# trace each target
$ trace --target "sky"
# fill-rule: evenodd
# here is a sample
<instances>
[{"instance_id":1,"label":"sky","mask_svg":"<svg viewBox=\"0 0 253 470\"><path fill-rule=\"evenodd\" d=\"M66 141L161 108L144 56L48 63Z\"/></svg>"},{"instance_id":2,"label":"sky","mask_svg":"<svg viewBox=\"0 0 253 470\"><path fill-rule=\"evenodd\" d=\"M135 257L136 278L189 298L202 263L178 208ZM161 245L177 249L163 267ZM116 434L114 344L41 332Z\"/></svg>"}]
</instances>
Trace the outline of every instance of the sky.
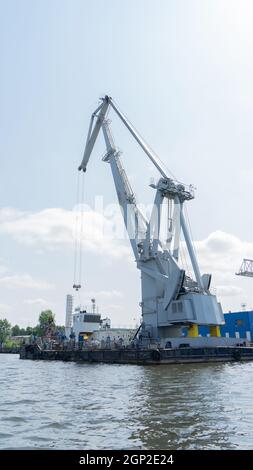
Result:
<instances>
[{"instance_id":1,"label":"sky","mask_svg":"<svg viewBox=\"0 0 253 470\"><path fill-rule=\"evenodd\" d=\"M109 94L177 178L196 187L196 198L187 204L190 222L201 271L213 273L213 287L225 311L240 309L243 302L249 309L253 307L253 280L234 276L244 257L253 258L253 220L251 215L253 168L252 118L253 114L253 3L249 0L135 0L125 2L114 0L9 0L0 0L0 153L1 157L0 212L0 316L24 326L36 324L40 311L49 307L54 311L59 324L64 323L66 293L72 293L74 254L74 207L76 203L77 168L81 161L90 117L103 95ZM84 241L82 289L74 302L89 305L91 297L95 297L102 313L110 316L114 325L133 325L140 317L140 279L127 240L88 240ZM112 112L112 126L116 143L121 150L128 175L141 203L151 203L154 195L148 184L157 173ZM95 231L100 220L98 213L91 219L97 196L103 197L105 206L118 202L109 167L100 160L105 150L102 137L96 144L84 181L85 201L92 209L84 218L85 231L93 223ZM106 224L114 223L107 213Z\"/></svg>"}]
</instances>

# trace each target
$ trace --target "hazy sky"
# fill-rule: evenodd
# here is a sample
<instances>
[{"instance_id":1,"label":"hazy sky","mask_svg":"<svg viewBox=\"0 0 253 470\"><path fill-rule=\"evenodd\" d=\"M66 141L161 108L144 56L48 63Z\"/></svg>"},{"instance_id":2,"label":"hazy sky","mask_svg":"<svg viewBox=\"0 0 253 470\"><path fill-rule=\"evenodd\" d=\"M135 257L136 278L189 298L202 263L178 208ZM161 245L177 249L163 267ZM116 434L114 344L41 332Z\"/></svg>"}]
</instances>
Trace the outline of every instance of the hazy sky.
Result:
<instances>
[{"instance_id":1,"label":"hazy sky","mask_svg":"<svg viewBox=\"0 0 253 470\"><path fill-rule=\"evenodd\" d=\"M253 258L252 216L251 212L253 171L252 119L253 115L253 2L244 0L95 0L0 0L0 152L1 156L0 213L0 317L5 316L13 323L35 324L42 308L53 308L60 324L64 321L65 295L72 292L73 272L73 207L76 202L77 167L81 160L90 115L97 105L100 96L109 93L178 179L197 186L196 199L187 205L202 272L213 272L213 284L225 310L239 308L242 302L253 308L253 279L238 278L234 274L244 256ZM128 244L108 241L85 243L82 300L87 305L91 296L95 296L102 311L110 315L115 325L133 323L140 317L140 281ZM152 202L153 193L147 186L150 178L155 172L115 116L111 114L115 140L124 153L124 163L141 202ZM103 195L106 203L116 203L116 197L109 166L100 161L105 147L101 137L96 147L85 178L85 199L93 208L95 195Z\"/></svg>"}]
</instances>

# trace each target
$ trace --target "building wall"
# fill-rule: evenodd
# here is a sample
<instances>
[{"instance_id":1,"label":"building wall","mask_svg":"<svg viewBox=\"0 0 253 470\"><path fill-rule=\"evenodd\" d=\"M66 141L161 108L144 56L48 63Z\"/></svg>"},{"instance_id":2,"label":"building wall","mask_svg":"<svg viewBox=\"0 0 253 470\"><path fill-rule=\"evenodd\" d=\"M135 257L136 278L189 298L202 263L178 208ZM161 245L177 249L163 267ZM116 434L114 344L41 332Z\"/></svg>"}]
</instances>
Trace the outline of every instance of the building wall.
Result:
<instances>
[{"instance_id":1,"label":"building wall","mask_svg":"<svg viewBox=\"0 0 253 470\"><path fill-rule=\"evenodd\" d=\"M220 328L221 332L221 336L225 337L236 338L234 337L240 338L244 338L250 341L253 341L253 311L240 311L238 312L224 313L225 325ZM199 334L202 336L207 336L209 333L209 327L199 326Z\"/></svg>"},{"instance_id":2,"label":"building wall","mask_svg":"<svg viewBox=\"0 0 253 470\"><path fill-rule=\"evenodd\" d=\"M28 344L29 344L31 340L32 335L22 335L18 336L12 336L10 337L11 341L15 342L18 345L25 344L23 343Z\"/></svg>"},{"instance_id":3,"label":"building wall","mask_svg":"<svg viewBox=\"0 0 253 470\"><path fill-rule=\"evenodd\" d=\"M253 341L253 311L242 311L238 312L229 313L225 314L225 319L226 323L222 328L221 326L222 335L229 334L230 337L235 337L246 338L251 341Z\"/></svg>"}]
</instances>

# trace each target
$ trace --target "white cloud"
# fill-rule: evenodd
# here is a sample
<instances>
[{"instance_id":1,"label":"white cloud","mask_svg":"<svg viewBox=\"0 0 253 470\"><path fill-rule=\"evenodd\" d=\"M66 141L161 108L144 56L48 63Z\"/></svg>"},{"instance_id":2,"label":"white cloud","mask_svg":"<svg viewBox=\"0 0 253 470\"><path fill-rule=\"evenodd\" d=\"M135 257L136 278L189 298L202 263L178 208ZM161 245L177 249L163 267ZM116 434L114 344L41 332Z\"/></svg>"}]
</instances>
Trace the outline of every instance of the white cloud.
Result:
<instances>
[{"instance_id":1,"label":"white cloud","mask_svg":"<svg viewBox=\"0 0 253 470\"><path fill-rule=\"evenodd\" d=\"M9 207L4 207L6 208L1 208L0 213L0 224L4 223L2 222L12 221L13 219L17 219L18 217L22 217L25 213L25 212L17 210L17 209Z\"/></svg>"},{"instance_id":2,"label":"white cloud","mask_svg":"<svg viewBox=\"0 0 253 470\"><path fill-rule=\"evenodd\" d=\"M15 274L17 275L13 275L5 276L0 278L0 285L2 285L7 288L14 289L18 288L37 289L51 289L53 288L52 284L45 281L32 278L29 274Z\"/></svg>"},{"instance_id":3,"label":"white cloud","mask_svg":"<svg viewBox=\"0 0 253 470\"><path fill-rule=\"evenodd\" d=\"M1 303L0 306L0 312L1 314L5 312L8 312L10 310L11 306L7 304L3 303Z\"/></svg>"},{"instance_id":4,"label":"white cloud","mask_svg":"<svg viewBox=\"0 0 253 470\"><path fill-rule=\"evenodd\" d=\"M212 274L212 285L213 291L222 302L225 309L231 309L240 308L241 303L245 301L252 303L253 299L251 294L250 283L246 282L246 278L240 278L235 275L241 265L243 258L253 258L253 243L243 241L231 234L221 231L214 231L206 239L195 242L195 246L200 266L202 272L207 272Z\"/></svg>"},{"instance_id":5,"label":"white cloud","mask_svg":"<svg viewBox=\"0 0 253 470\"><path fill-rule=\"evenodd\" d=\"M216 231L212 233L204 240L195 242L195 245L201 267L209 272L218 273L223 277L229 274L234 276L236 271L238 270L243 258L246 257L248 258L253 257L253 243L245 242L230 234L220 231Z\"/></svg>"},{"instance_id":6,"label":"white cloud","mask_svg":"<svg viewBox=\"0 0 253 470\"><path fill-rule=\"evenodd\" d=\"M249 168L250 167L246 168L241 168L239 171L239 177L243 184L246 185L251 185L253 180L253 168Z\"/></svg>"},{"instance_id":7,"label":"white cloud","mask_svg":"<svg viewBox=\"0 0 253 470\"><path fill-rule=\"evenodd\" d=\"M210 234L206 239L201 242L199 242L201 246L206 248L210 250L215 253L221 253L234 251L240 249L241 245L241 244L240 240L236 237L230 234L220 231L215 231Z\"/></svg>"},{"instance_id":8,"label":"white cloud","mask_svg":"<svg viewBox=\"0 0 253 470\"><path fill-rule=\"evenodd\" d=\"M24 304L31 305L42 305L47 306L52 304L48 301L42 298L36 298L34 299L26 299L24 300Z\"/></svg>"},{"instance_id":9,"label":"white cloud","mask_svg":"<svg viewBox=\"0 0 253 470\"><path fill-rule=\"evenodd\" d=\"M57 208L50 208L35 212L18 211L11 208L0 209L0 234L7 235L17 242L31 246L36 250L55 249L74 249L75 221L76 215L74 211ZM218 230L213 232L205 239L194 242L200 266L201 272L208 272L212 274L212 287L216 289L217 297L226 298L226 302L234 303L233 299L240 298L244 301L247 296L251 300L251 294L247 283L242 283L235 275L244 257L253 258L253 243L243 241L231 234ZM84 234L83 245L84 251L109 259L120 259L124 258L124 262L130 260L132 268L135 269L129 241L122 239L118 239L113 236L113 231L116 219L112 217L108 210L103 213L90 210L84 213ZM27 274L6 275L6 268L0 265L0 283L6 287L15 288L47 289L53 286L44 281L35 279ZM123 299L122 292L113 290L100 290L87 293L88 298L94 297L103 300L108 306L110 302L116 305L113 299ZM34 299L26 299L25 304L34 303L43 305L44 300L38 297Z\"/></svg>"},{"instance_id":10,"label":"white cloud","mask_svg":"<svg viewBox=\"0 0 253 470\"><path fill-rule=\"evenodd\" d=\"M11 236L15 240L22 244L33 245L38 249L63 249L67 246L73 249L75 238L79 238L81 233L80 224L80 214L78 217L76 231L76 212L59 208L50 208L37 212L23 212L8 208L0 209L0 234ZM91 210L87 210L84 215L82 231L82 243L84 250L91 252L110 256L114 258L129 257L130 252L129 243L125 240L120 239L114 235L115 221L98 212Z\"/></svg>"},{"instance_id":11,"label":"white cloud","mask_svg":"<svg viewBox=\"0 0 253 470\"><path fill-rule=\"evenodd\" d=\"M69 243L72 239L72 229L74 222L74 214L71 212L56 208L49 209L45 209L41 211L33 213L17 211L13 209L2 209L0 212L0 232L3 234L8 234L20 242L30 245L40 243L50 244Z\"/></svg>"},{"instance_id":12,"label":"white cloud","mask_svg":"<svg viewBox=\"0 0 253 470\"><path fill-rule=\"evenodd\" d=\"M244 291L243 290L242 288L236 286L226 285L222 286L216 286L216 294L219 296L224 297L228 297L242 295Z\"/></svg>"},{"instance_id":13,"label":"white cloud","mask_svg":"<svg viewBox=\"0 0 253 470\"><path fill-rule=\"evenodd\" d=\"M92 291L86 292L86 296L90 298L100 299L104 300L108 300L116 298L121 298L123 297L123 293L117 290L101 290L99 291Z\"/></svg>"},{"instance_id":14,"label":"white cloud","mask_svg":"<svg viewBox=\"0 0 253 470\"><path fill-rule=\"evenodd\" d=\"M0 275L8 271L7 267L3 265L0 265Z\"/></svg>"}]
</instances>

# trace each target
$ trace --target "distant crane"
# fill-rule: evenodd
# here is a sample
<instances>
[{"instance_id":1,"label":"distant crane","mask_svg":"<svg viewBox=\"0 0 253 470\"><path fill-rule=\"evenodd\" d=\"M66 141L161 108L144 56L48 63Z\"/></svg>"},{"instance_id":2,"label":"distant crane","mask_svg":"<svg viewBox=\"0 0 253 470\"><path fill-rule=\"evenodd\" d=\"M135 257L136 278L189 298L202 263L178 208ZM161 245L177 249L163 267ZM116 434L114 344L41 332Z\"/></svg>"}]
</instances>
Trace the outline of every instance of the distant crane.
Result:
<instances>
[{"instance_id":1,"label":"distant crane","mask_svg":"<svg viewBox=\"0 0 253 470\"><path fill-rule=\"evenodd\" d=\"M238 272L236 273L235 274L239 276L252 277L253 277L253 260L249 259L243 259L243 261L240 268Z\"/></svg>"}]
</instances>

